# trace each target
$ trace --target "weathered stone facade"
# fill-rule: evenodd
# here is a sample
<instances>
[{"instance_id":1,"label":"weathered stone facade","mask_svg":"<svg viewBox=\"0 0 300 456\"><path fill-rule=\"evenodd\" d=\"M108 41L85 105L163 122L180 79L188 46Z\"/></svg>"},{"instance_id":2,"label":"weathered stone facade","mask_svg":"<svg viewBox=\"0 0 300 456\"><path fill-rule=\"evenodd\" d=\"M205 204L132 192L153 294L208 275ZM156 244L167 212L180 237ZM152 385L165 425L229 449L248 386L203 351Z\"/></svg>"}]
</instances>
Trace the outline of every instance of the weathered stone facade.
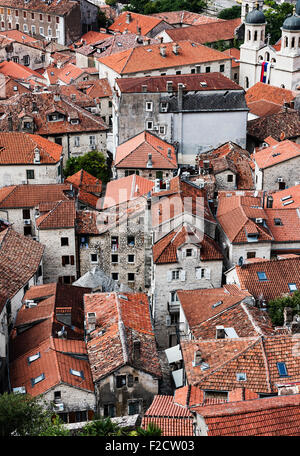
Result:
<instances>
[{"instance_id":1,"label":"weathered stone facade","mask_svg":"<svg viewBox=\"0 0 300 456\"><path fill-rule=\"evenodd\" d=\"M280 189L287 188L296 185L298 185L299 181L300 169L300 156L279 163L274 165L267 168L261 169L255 163L255 184L257 190L273 191L277 191Z\"/></svg>"}]
</instances>

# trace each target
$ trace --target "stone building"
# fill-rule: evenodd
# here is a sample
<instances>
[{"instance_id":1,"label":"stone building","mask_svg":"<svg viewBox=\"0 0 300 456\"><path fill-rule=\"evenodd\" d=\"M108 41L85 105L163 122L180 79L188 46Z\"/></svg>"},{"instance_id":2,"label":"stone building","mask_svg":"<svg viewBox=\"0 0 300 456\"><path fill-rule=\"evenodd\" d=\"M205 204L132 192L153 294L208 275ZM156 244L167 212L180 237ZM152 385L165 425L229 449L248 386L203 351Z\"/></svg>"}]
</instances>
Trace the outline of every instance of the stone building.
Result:
<instances>
[{"instance_id":1,"label":"stone building","mask_svg":"<svg viewBox=\"0 0 300 456\"><path fill-rule=\"evenodd\" d=\"M69 284L75 281L78 277L78 272L76 248L75 223L76 216L75 201L73 200L68 201L67 200L53 202L41 203L38 206L38 213L35 220L37 237L41 243L45 245L44 270L44 283L57 282L65 284Z\"/></svg>"},{"instance_id":2,"label":"stone building","mask_svg":"<svg viewBox=\"0 0 300 456\"><path fill-rule=\"evenodd\" d=\"M97 412L103 416L115 416L143 414L153 400L154 395L158 393L161 376L161 371L151 319L148 300L146 295L142 293L123 293L97 293L86 295L84 299L85 307L85 318L86 340L89 359L97 400Z\"/></svg>"},{"instance_id":3,"label":"stone building","mask_svg":"<svg viewBox=\"0 0 300 456\"><path fill-rule=\"evenodd\" d=\"M38 135L34 135L25 133L1 132L0 135L1 146L0 163L0 186L19 185L28 182L32 184L54 184L62 182L62 146L54 143Z\"/></svg>"},{"instance_id":4,"label":"stone building","mask_svg":"<svg viewBox=\"0 0 300 456\"><path fill-rule=\"evenodd\" d=\"M113 33L133 33L151 38L156 37L162 30L174 28L162 19L154 16L135 13L129 11L125 11L119 15L112 25L107 29Z\"/></svg>"},{"instance_id":5,"label":"stone building","mask_svg":"<svg viewBox=\"0 0 300 456\"><path fill-rule=\"evenodd\" d=\"M165 236L153 245L153 263L151 297L152 310L158 346L164 349L179 344L180 303L176 291L180 289L190 290L198 288L217 288L221 286L222 278L223 258L217 243L207 235L188 225L182 225Z\"/></svg>"},{"instance_id":6,"label":"stone building","mask_svg":"<svg viewBox=\"0 0 300 456\"><path fill-rule=\"evenodd\" d=\"M113 101L113 117L114 149L129 139L145 130L158 136L165 141L176 147L178 165L194 165L197 154L206 152L229 141L234 142L245 149L246 143L246 127L248 110L245 100L244 90L221 73L212 73L185 75L173 75L154 77L124 78L116 80L116 89ZM211 68L211 72L220 70ZM130 110L131 115L127 116Z\"/></svg>"},{"instance_id":7,"label":"stone building","mask_svg":"<svg viewBox=\"0 0 300 456\"><path fill-rule=\"evenodd\" d=\"M286 140L279 142L272 138L267 138L264 146L256 149L253 158L255 166L255 185L257 190L272 191L281 190L298 184L299 180L298 181L300 162L300 145L289 140Z\"/></svg>"},{"instance_id":8,"label":"stone building","mask_svg":"<svg viewBox=\"0 0 300 456\"><path fill-rule=\"evenodd\" d=\"M48 91L43 92L27 93L15 96L10 99L1 102L1 109L3 113L0 123L1 129L5 131L20 131L38 134L63 146L63 164L65 165L67 159L71 157L77 157L91 150L97 150L106 156L106 138L109 128L100 117L93 114L78 105L68 97Z\"/></svg>"},{"instance_id":9,"label":"stone building","mask_svg":"<svg viewBox=\"0 0 300 456\"><path fill-rule=\"evenodd\" d=\"M97 19L98 7L86 0L75 1L63 0L51 0L47 2L41 0L37 0L24 3L22 0L4 0L0 2L0 10L1 26L2 30L11 29L16 29L22 32L41 36L50 41L52 39L63 45L68 45L80 38L82 33L97 26Z\"/></svg>"},{"instance_id":10,"label":"stone building","mask_svg":"<svg viewBox=\"0 0 300 456\"><path fill-rule=\"evenodd\" d=\"M2 32L0 30L0 62L12 60L14 62L29 67L33 70L42 68L46 66L46 53L43 41L25 34L18 30L6 30Z\"/></svg>"},{"instance_id":11,"label":"stone building","mask_svg":"<svg viewBox=\"0 0 300 456\"><path fill-rule=\"evenodd\" d=\"M177 164L175 148L155 135L147 131L144 131L120 145L117 148L114 162L116 177L119 178L125 177L131 174L136 174L150 180L154 180L158 179L163 182L170 180L177 171Z\"/></svg>"}]
</instances>

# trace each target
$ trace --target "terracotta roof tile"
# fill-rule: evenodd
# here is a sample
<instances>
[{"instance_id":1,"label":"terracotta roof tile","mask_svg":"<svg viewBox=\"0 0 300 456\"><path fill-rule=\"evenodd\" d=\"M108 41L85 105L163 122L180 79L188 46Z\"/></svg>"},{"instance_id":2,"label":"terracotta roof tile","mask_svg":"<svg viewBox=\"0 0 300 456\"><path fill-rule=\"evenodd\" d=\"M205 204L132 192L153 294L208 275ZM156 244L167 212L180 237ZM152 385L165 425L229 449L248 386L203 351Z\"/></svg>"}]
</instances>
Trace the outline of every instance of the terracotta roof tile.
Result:
<instances>
[{"instance_id":1,"label":"terracotta roof tile","mask_svg":"<svg viewBox=\"0 0 300 456\"><path fill-rule=\"evenodd\" d=\"M296 208L300 207L300 185L296 185L286 189L275 192L271 194L273 198L273 208L276 209L287 207L292 208ZM288 204L284 204L287 203L288 201Z\"/></svg>"},{"instance_id":2,"label":"terracotta roof tile","mask_svg":"<svg viewBox=\"0 0 300 456\"><path fill-rule=\"evenodd\" d=\"M162 19L136 13L130 12L130 21L128 24L126 19L128 12L123 12L118 16L113 24L109 26L109 30L122 33L126 30L132 33L137 33L137 27L140 27L142 35L146 35L155 27L162 22Z\"/></svg>"},{"instance_id":3,"label":"terracotta roof tile","mask_svg":"<svg viewBox=\"0 0 300 456\"><path fill-rule=\"evenodd\" d=\"M57 202L55 206L47 213L42 215L36 219L36 225L39 230L49 229L70 228L75 227L76 211L75 205L75 201L73 200L71 201L61 201Z\"/></svg>"},{"instance_id":4,"label":"terracotta roof tile","mask_svg":"<svg viewBox=\"0 0 300 456\"><path fill-rule=\"evenodd\" d=\"M300 145L293 142L289 140L285 140L269 147L264 148L260 149L256 149L255 155L253 153L254 160L257 164L260 169L264 169L286 161L299 156L300 154Z\"/></svg>"},{"instance_id":5,"label":"terracotta roof tile","mask_svg":"<svg viewBox=\"0 0 300 456\"><path fill-rule=\"evenodd\" d=\"M283 88L277 87L259 82L255 84L246 91L245 99L248 105L252 102L262 101L266 101L274 103L281 106L285 103L289 103L293 101L297 95L297 91L294 91Z\"/></svg>"},{"instance_id":6,"label":"terracotta roof tile","mask_svg":"<svg viewBox=\"0 0 300 456\"><path fill-rule=\"evenodd\" d=\"M173 43L165 43L166 49L166 57L161 56L160 51L160 44L147 46L142 46L116 54L111 56L98 59L99 63L107 66L115 71L119 74L127 74L163 68L177 67L191 64L230 60L230 58L221 52L211 48L187 40L178 42L179 47L179 52L176 56L172 50Z\"/></svg>"},{"instance_id":7,"label":"terracotta roof tile","mask_svg":"<svg viewBox=\"0 0 300 456\"><path fill-rule=\"evenodd\" d=\"M150 152L151 155L153 169L177 169L177 161L174 146L162 140L158 137L148 132L144 131L118 146L116 151L115 164L116 168L147 168L148 156Z\"/></svg>"},{"instance_id":8,"label":"terracotta roof tile","mask_svg":"<svg viewBox=\"0 0 300 456\"><path fill-rule=\"evenodd\" d=\"M160 18L166 22L171 25L197 25L216 22L223 22L223 20L216 17L207 16L202 14L181 10L179 11L164 12L156 13L152 14L152 16Z\"/></svg>"},{"instance_id":9,"label":"terracotta roof tile","mask_svg":"<svg viewBox=\"0 0 300 456\"><path fill-rule=\"evenodd\" d=\"M50 3L45 2L42 0L31 0L29 4L24 4L23 0L1 0L1 6L10 7L14 9L22 9L31 11L35 11L58 15L64 15L70 12L77 4L75 1L69 0L54 0Z\"/></svg>"},{"instance_id":10,"label":"terracotta roof tile","mask_svg":"<svg viewBox=\"0 0 300 456\"><path fill-rule=\"evenodd\" d=\"M260 141L263 142L266 137L271 136L279 141L285 139L292 139L297 138L300 134L300 130L299 113L296 111L288 109L287 111L282 111L275 114L270 115L263 117L251 120L247 122L247 130L249 135L256 138Z\"/></svg>"},{"instance_id":11,"label":"terracotta roof tile","mask_svg":"<svg viewBox=\"0 0 300 456\"><path fill-rule=\"evenodd\" d=\"M236 34L236 30L241 24L241 18L232 19L223 21L217 21L204 24L194 25L189 27L185 27L170 29L165 31L172 40L174 42L185 40L190 40L202 44L211 43L216 42L222 40L233 40Z\"/></svg>"},{"instance_id":12,"label":"terracotta roof tile","mask_svg":"<svg viewBox=\"0 0 300 456\"><path fill-rule=\"evenodd\" d=\"M65 182L70 183L76 188L80 188L88 192L96 193L100 193L102 189L102 184L101 180L93 176L84 170L82 168L81 170L65 179Z\"/></svg>"},{"instance_id":13,"label":"terracotta roof tile","mask_svg":"<svg viewBox=\"0 0 300 456\"><path fill-rule=\"evenodd\" d=\"M139 197L139 196L148 194L152 190L154 186L153 182L138 175L133 174L129 176L108 182L104 199L103 204L103 210L108 208L134 199Z\"/></svg>"},{"instance_id":14,"label":"terracotta roof tile","mask_svg":"<svg viewBox=\"0 0 300 456\"><path fill-rule=\"evenodd\" d=\"M17 208L34 207L43 202L56 202L60 200L67 200L69 199L66 192L70 190L70 184L36 184L32 185L28 184L27 185L23 185L3 187L0 190L0 208Z\"/></svg>"}]
</instances>

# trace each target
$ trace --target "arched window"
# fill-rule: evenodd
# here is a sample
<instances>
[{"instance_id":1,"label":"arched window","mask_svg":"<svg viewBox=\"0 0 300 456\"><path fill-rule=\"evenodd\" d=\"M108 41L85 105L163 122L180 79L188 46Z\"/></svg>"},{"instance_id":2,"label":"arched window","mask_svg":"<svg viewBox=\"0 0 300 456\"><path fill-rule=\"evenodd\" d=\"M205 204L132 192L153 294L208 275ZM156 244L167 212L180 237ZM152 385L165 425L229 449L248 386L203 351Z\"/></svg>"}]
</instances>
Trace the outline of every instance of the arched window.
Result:
<instances>
[{"instance_id":1,"label":"arched window","mask_svg":"<svg viewBox=\"0 0 300 456\"><path fill-rule=\"evenodd\" d=\"M285 88L285 85L283 84L282 83L280 87L282 88Z\"/></svg>"},{"instance_id":2,"label":"arched window","mask_svg":"<svg viewBox=\"0 0 300 456\"><path fill-rule=\"evenodd\" d=\"M245 88L249 88L249 80L247 76L245 78Z\"/></svg>"},{"instance_id":3,"label":"arched window","mask_svg":"<svg viewBox=\"0 0 300 456\"><path fill-rule=\"evenodd\" d=\"M294 48L295 46L295 37L292 37L291 43L291 47Z\"/></svg>"},{"instance_id":4,"label":"arched window","mask_svg":"<svg viewBox=\"0 0 300 456\"><path fill-rule=\"evenodd\" d=\"M266 52L265 55L265 61L269 61L270 60L270 56L269 52Z\"/></svg>"},{"instance_id":5,"label":"arched window","mask_svg":"<svg viewBox=\"0 0 300 456\"><path fill-rule=\"evenodd\" d=\"M263 59L263 57L261 54L258 58L258 60L260 63Z\"/></svg>"},{"instance_id":6,"label":"arched window","mask_svg":"<svg viewBox=\"0 0 300 456\"><path fill-rule=\"evenodd\" d=\"M276 59L274 58L272 58L271 61L271 63L276 63Z\"/></svg>"},{"instance_id":7,"label":"arched window","mask_svg":"<svg viewBox=\"0 0 300 456\"><path fill-rule=\"evenodd\" d=\"M248 30L248 39L250 42L251 38L251 32L252 31Z\"/></svg>"},{"instance_id":8,"label":"arched window","mask_svg":"<svg viewBox=\"0 0 300 456\"><path fill-rule=\"evenodd\" d=\"M249 5L247 4L246 3L245 8L246 13L250 12L249 11Z\"/></svg>"},{"instance_id":9,"label":"arched window","mask_svg":"<svg viewBox=\"0 0 300 456\"><path fill-rule=\"evenodd\" d=\"M288 47L288 37L286 36L284 40L284 47Z\"/></svg>"},{"instance_id":10,"label":"arched window","mask_svg":"<svg viewBox=\"0 0 300 456\"><path fill-rule=\"evenodd\" d=\"M257 41L257 31L255 31L254 34L254 41Z\"/></svg>"}]
</instances>

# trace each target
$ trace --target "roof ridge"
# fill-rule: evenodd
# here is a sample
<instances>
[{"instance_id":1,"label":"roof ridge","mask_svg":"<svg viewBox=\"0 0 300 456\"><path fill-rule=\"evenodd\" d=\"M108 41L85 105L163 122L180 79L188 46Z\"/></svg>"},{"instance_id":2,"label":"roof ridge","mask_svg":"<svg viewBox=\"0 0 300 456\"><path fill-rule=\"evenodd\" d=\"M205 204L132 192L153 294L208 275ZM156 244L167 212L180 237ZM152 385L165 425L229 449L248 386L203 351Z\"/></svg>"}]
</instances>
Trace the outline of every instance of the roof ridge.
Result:
<instances>
[{"instance_id":1,"label":"roof ridge","mask_svg":"<svg viewBox=\"0 0 300 456\"><path fill-rule=\"evenodd\" d=\"M55 206L51 209L48 212L48 213L42 221L39 226L40 226L45 222L43 221L47 220L51 213L52 216L52 214L63 201L64 200L59 200L61 201L56 202Z\"/></svg>"},{"instance_id":2,"label":"roof ridge","mask_svg":"<svg viewBox=\"0 0 300 456\"><path fill-rule=\"evenodd\" d=\"M122 313L119 298L118 292L114 292L116 305L118 316L118 322L119 334L122 347L123 359L125 364L127 364L129 360L128 345L127 347L126 338L125 326L122 317Z\"/></svg>"},{"instance_id":3,"label":"roof ridge","mask_svg":"<svg viewBox=\"0 0 300 456\"><path fill-rule=\"evenodd\" d=\"M266 376L267 384L269 392L272 392L272 388L270 378L270 371L268 361L267 354L265 350L264 341L264 337L262 336L261 335L260 342L262 349L262 353L265 365Z\"/></svg>"}]
</instances>

